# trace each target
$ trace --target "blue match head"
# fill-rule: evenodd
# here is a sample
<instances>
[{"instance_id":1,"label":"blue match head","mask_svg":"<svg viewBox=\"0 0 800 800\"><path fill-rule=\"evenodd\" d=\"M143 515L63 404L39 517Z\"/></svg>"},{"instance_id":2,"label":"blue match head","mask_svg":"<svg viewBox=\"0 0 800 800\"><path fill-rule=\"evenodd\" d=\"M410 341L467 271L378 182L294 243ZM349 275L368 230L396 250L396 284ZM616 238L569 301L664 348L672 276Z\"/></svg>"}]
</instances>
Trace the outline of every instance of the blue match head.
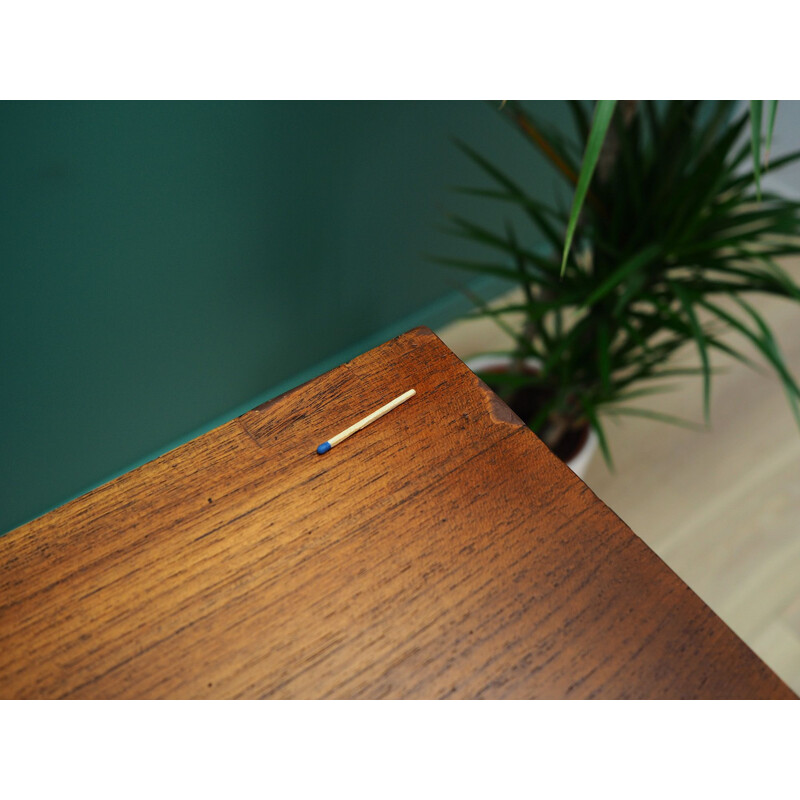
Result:
<instances>
[{"instance_id":1,"label":"blue match head","mask_svg":"<svg viewBox=\"0 0 800 800\"><path fill-rule=\"evenodd\" d=\"M327 452L332 448L329 442L326 442L318 446L317 450L317 454L323 454Z\"/></svg>"}]
</instances>

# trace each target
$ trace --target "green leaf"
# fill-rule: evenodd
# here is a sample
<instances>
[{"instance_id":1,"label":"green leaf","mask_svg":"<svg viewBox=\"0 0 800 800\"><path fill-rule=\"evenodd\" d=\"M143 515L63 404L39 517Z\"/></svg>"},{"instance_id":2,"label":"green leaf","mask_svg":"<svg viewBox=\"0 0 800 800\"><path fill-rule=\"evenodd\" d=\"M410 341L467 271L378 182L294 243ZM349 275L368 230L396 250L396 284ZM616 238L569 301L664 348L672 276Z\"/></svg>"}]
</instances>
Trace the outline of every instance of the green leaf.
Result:
<instances>
[{"instance_id":1,"label":"green leaf","mask_svg":"<svg viewBox=\"0 0 800 800\"><path fill-rule=\"evenodd\" d=\"M777 110L778 101L772 100L768 102L768 116L767 135L765 151L765 169L767 168L769 161L769 157L771 148L773 133Z\"/></svg>"},{"instance_id":2,"label":"green leaf","mask_svg":"<svg viewBox=\"0 0 800 800\"><path fill-rule=\"evenodd\" d=\"M596 432L598 437L600 448L609 469L613 471L614 467L604 430L598 419L591 402L584 395L580 395L580 402L588 420Z\"/></svg>"},{"instance_id":3,"label":"green leaf","mask_svg":"<svg viewBox=\"0 0 800 800\"><path fill-rule=\"evenodd\" d=\"M707 336L707 341L709 346L726 354L746 365L755 371L764 374L764 370L763 366L755 362L731 346L711 336Z\"/></svg>"},{"instance_id":4,"label":"green leaf","mask_svg":"<svg viewBox=\"0 0 800 800\"><path fill-rule=\"evenodd\" d=\"M764 232L787 233L796 233L800 228L800 218L798 214L800 203L770 200L767 196L762 196L761 204L756 210L746 210L738 211L734 208L727 209L718 215L712 212L703 223L701 231L704 238L728 231L738 231L749 239L753 238L754 226L760 223Z\"/></svg>"},{"instance_id":5,"label":"green leaf","mask_svg":"<svg viewBox=\"0 0 800 800\"><path fill-rule=\"evenodd\" d=\"M574 305L582 299L582 293L577 292L559 295L554 300L546 300L542 298L534 298L533 302L511 303L505 305L487 309L486 314L523 314L533 318L537 318L566 306Z\"/></svg>"},{"instance_id":6,"label":"green leaf","mask_svg":"<svg viewBox=\"0 0 800 800\"><path fill-rule=\"evenodd\" d=\"M480 154L460 139L455 139L454 141L457 147L494 179L498 183L503 186L511 192L519 196L524 196L523 189L511 179Z\"/></svg>"},{"instance_id":7,"label":"green leaf","mask_svg":"<svg viewBox=\"0 0 800 800\"><path fill-rule=\"evenodd\" d=\"M779 266L774 260L764 257L757 257L757 259L763 263L770 272L774 278L786 291L790 295L796 300L800 300L800 289L784 269Z\"/></svg>"},{"instance_id":8,"label":"green leaf","mask_svg":"<svg viewBox=\"0 0 800 800\"><path fill-rule=\"evenodd\" d=\"M589 308L605 296L624 279L636 271L645 267L658 257L661 252L661 244L652 244L637 253L622 264L586 298L582 305Z\"/></svg>"},{"instance_id":9,"label":"green leaf","mask_svg":"<svg viewBox=\"0 0 800 800\"><path fill-rule=\"evenodd\" d=\"M724 184L723 189L728 191L733 190L738 190L751 184L756 176L755 169L742 175L737 176ZM777 159L772 163L771 168L773 172L779 168L795 162L800 158L800 150L796 150Z\"/></svg>"},{"instance_id":10,"label":"green leaf","mask_svg":"<svg viewBox=\"0 0 800 800\"><path fill-rule=\"evenodd\" d=\"M500 277L515 282L519 282L519 274L515 269L498 264L487 262L473 261L435 256L432 255L427 258L436 263L485 275Z\"/></svg>"},{"instance_id":11,"label":"green leaf","mask_svg":"<svg viewBox=\"0 0 800 800\"><path fill-rule=\"evenodd\" d=\"M624 317L620 320L622 325L629 335L629 343L627 346L628 349L637 346L646 352L650 350L648 343L639 330L632 324L628 318Z\"/></svg>"},{"instance_id":12,"label":"green leaf","mask_svg":"<svg viewBox=\"0 0 800 800\"><path fill-rule=\"evenodd\" d=\"M568 105L573 117L574 122L582 143L585 147L588 137L590 124L587 112L581 101L575 100L569 100Z\"/></svg>"},{"instance_id":13,"label":"green leaf","mask_svg":"<svg viewBox=\"0 0 800 800\"><path fill-rule=\"evenodd\" d=\"M670 415L646 409L621 406L622 407L605 406L601 409L603 414L637 416L655 420L697 431L701 431L706 430L704 426L694 422Z\"/></svg>"},{"instance_id":14,"label":"green leaf","mask_svg":"<svg viewBox=\"0 0 800 800\"><path fill-rule=\"evenodd\" d=\"M800 390L791 375L786 368L776 342L771 331L761 316L751 305L739 297L732 298L753 318L762 334L767 349L772 355L771 362L775 365L783 383L792 411L800 428L800 405L797 400L800 396Z\"/></svg>"},{"instance_id":15,"label":"green leaf","mask_svg":"<svg viewBox=\"0 0 800 800\"><path fill-rule=\"evenodd\" d=\"M500 317L494 316L492 318L497 325L511 340L515 342L518 349L524 355L539 355L534 352L531 344ZM488 308L487 303L478 295L466 287L462 287L461 291L472 301L475 306L485 312Z\"/></svg>"},{"instance_id":16,"label":"green leaf","mask_svg":"<svg viewBox=\"0 0 800 800\"><path fill-rule=\"evenodd\" d=\"M705 294L725 292L760 292L800 300L800 289L782 269L770 259L754 255L741 255L742 266L737 266L724 259L699 259L696 266L703 266L703 275L696 272L691 277L683 279L672 279L672 283L698 294ZM748 266L754 259L765 267L757 269ZM740 280L722 280L716 273L724 277L732 276ZM673 274L673 267L666 271L667 276ZM676 269L683 269L682 265Z\"/></svg>"},{"instance_id":17,"label":"green leaf","mask_svg":"<svg viewBox=\"0 0 800 800\"><path fill-rule=\"evenodd\" d=\"M610 357L610 341L609 326L607 320L602 320L598 326L597 335L597 351L599 370L602 389L605 396L609 395L611 390L610 375L611 370Z\"/></svg>"},{"instance_id":18,"label":"green leaf","mask_svg":"<svg viewBox=\"0 0 800 800\"><path fill-rule=\"evenodd\" d=\"M647 377L647 379L658 379L666 377L687 376L695 376L704 374L704 369L701 367L695 368L687 367L685 368L668 368L655 372L650 373Z\"/></svg>"},{"instance_id":19,"label":"green leaf","mask_svg":"<svg viewBox=\"0 0 800 800\"><path fill-rule=\"evenodd\" d=\"M696 229L702 221L701 211L708 206L718 194L729 173L726 161L733 146L745 124L746 120L743 116L738 122L728 128L711 147L696 160L692 167L667 187L668 195L662 202L664 224L667 229L663 237L666 242L680 242L696 236ZM691 136L687 135L686 140L691 142Z\"/></svg>"},{"instance_id":20,"label":"green leaf","mask_svg":"<svg viewBox=\"0 0 800 800\"><path fill-rule=\"evenodd\" d=\"M471 222L457 215L451 215L450 219L456 227L451 233L473 240L502 251L514 257L520 252L527 261L545 271L557 274L558 269L557 265L545 258L534 253L528 249L516 247L506 239L481 226Z\"/></svg>"},{"instance_id":21,"label":"green leaf","mask_svg":"<svg viewBox=\"0 0 800 800\"><path fill-rule=\"evenodd\" d=\"M535 417L526 421L529 428L533 431L538 433L541 428L544 424L549 416L557 407L561 399L560 393L558 394L546 402L536 415Z\"/></svg>"},{"instance_id":22,"label":"green leaf","mask_svg":"<svg viewBox=\"0 0 800 800\"><path fill-rule=\"evenodd\" d=\"M708 425L710 421L710 388L711 370L705 335L693 309L689 294L676 282L668 282L678 298L688 318L698 348L703 370L703 399L704 417Z\"/></svg>"},{"instance_id":23,"label":"green leaf","mask_svg":"<svg viewBox=\"0 0 800 800\"><path fill-rule=\"evenodd\" d=\"M779 354L770 333L763 320L748 306L750 313L754 314L758 324L762 331L762 336L766 334L764 340L735 317L710 301L703 299L698 302L703 306L726 322L745 336L758 348L775 370L784 384L800 397L800 391ZM733 299L743 305L744 301L732 295Z\"/></svg>"},{"instance_id":24,"label":"green leaf","mask_svg":"<svg viewBox=\"0 0 800 800\"><path fill-rule=\"evenodd\" d=\"M562 132L580 143L584 160L575 159L570 143L510 101L502 113L566 176L574 189L565 209L558 194L550 198L549 186L537 187L516 166L501 170L469 147L459 145L482 174L484 187L463 190L486 199L486 216L473 222L451 217L453 233L474 246L473 261L439 260L475 272L501 276L526 292L510 303L478 306L473 313L511 324L505 332L516 335L514 355L538 352L551 411L571 421L599 416L605 426L621 417L604 409L654 393L674 375L699 375L703 386L703 418L709 420L712 364L718 354L734 357L764 373L776 370L800 423L800 393L767 326L736 300L758 292L800 301L800 284L772 260L779 256L800 253L800 204L760 189L774 127L774 101L761 101L751 110L730 102L645 102L608 114L604 133L599 102L592 122L589 105L572 104ZM515 230L488 222L490 206L513 215ZM770 161L770 170L799 160L799 152ZM744 335L724 339L719 332L730 327ZM574 255L587 244L591 249L587 261ZM533 242L554 245L551 258ZM672 357L688 355L671 369Z\"/></svg>"},{"instance_id":25,"label":"green leaf","mask_svg":"<svg viewBox=\"0 0 800 800\"><path fill-rule=\"evenodd\" d=\"M771 330L761 315L754 309L752 305L737 295L731 294L731 299L747 312L755 322L761 333L764 342L771 355L770 360L776 367L779 373L798 395L800 397L800 389L795 382L793 377L789 372L784 362Z\"/></svg>"},{"instance_id":26,"label":"green leaf","mask_svg":"<svg viewBox=\"0 0 800 800\"><path fill-rule=\"evenodd\" d=\"M712 145L724 124L729 122L732 113L736 105L736 101L724 100L717 102L712 114L709 116L704 128L700 131L696 146L696 151L701 155L705 153Z\"/></svg>"},{"instance_id":27,"label":"green leaf","mask_svg":"<svg viewBox=\"0 0 800 800\"><path fill-rule=\"evenodd\" d=\"M761 190L760 185L761 145L762 113L763 105L763 101L750 101L751 135L751 141L757 197L760 199Z\"/></svg>"},{"instance_id":28,"label":"green leaf","mask_svg":"<svg viewBox=\"0 0 800 800\"><path fill-rule=\"evenodd\" d=\"M561 272L563 277L566 266L568 256L579 218L594 171L596 167L614 110L617 101L599 100L596 105L578 180L570 214L562 257Z\"/></svg>"},{"instance_id":29,"label":"green leaf","mask_svg":"<svg viewBox=\"0 0 800 800\"><path fill-rule=\"evenodd\" d=\"M575 344L582 336L588 327L589 317L585 316L556 342L555 342L542 366L542 374L549 375L570 348L574 348Z\"/></svg>"},{"instance_id":30,"label":"green leaf","mask_svg":"<svg viewBox=\"0 0 800 800\"><path fill-rule=\"evenodd\" d=\"M505 191L467 187L454 187L454 191L460 193L500 200L520 207L542 233L555 250L560 250L562 243L561 237L554 224L549 221L548 216L561 224L566 224L566 217L542 203L537 202L528 197Z\"/></svg>"},{"instance_id":31,"label":"green leaf","mask_svg":"<svg viewBox=\"0 0 800 800\"><path fill-rule=\"evenodd\" d=\"M672 392L680 388L678 385L673 384L666 386L660 386L640 389L627 392L617 392L614 398L614 402L625 401L641 397Z\"/></svg>"}]
</instances>

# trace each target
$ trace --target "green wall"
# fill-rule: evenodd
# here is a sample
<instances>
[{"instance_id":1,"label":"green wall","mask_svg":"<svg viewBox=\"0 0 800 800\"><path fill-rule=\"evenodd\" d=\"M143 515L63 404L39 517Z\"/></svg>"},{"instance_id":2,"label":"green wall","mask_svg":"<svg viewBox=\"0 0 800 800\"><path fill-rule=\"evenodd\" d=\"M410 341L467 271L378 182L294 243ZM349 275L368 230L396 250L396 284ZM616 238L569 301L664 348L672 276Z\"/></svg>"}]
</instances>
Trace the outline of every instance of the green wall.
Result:
<instances>
[{"instance_id":1,"label":"green wall","mask_svg":"<svg viewBox=\"0 0 800 800\"><path fill-rule=\"evenodd\" d=\"M262 400L415 323L439 324L458 307L451 301L463 275L429 263L424 252L453 252L453 242L437 229L447 210L464 208L448 187L476 179L478 173L449 140L455 134L548 190L557 180L492 108L482 102L247 102L9 102L0 104L0 450L0 531L5 531L241 412Z\"/></svg>"}]
</instances>

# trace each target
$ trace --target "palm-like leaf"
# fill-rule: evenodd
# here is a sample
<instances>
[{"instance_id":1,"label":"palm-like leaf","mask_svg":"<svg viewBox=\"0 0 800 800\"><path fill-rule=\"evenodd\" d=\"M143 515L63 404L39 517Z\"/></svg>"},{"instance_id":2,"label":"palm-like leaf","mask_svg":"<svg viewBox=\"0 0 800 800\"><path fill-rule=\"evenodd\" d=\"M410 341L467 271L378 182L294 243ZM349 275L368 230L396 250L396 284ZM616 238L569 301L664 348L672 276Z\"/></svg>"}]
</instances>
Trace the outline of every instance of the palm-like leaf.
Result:
<instances>
[{"instance_id":1,"label":"palm-like leaf","mask_svg":"<svg viewBox=\"0 0 800 800\"><path fill-rule=\"evenodd\" d=\"M588 191L590 182L596 168L607 132L614 112L616 101L602 100L597 103L591 127L589 131L583 163L578 179L567 228L561 263L561 274L563 275L582 207Z\"/></svg>"},{"instance_id":2,"label":"palm-like leaf","mask_svg":"<svg viewBox=\"0 0 800 800\"><path fill-rule=\"evenodd\" d=\"M800 390L786 366L767 323L745 298L751 293L766 293L800 301L800 287L774 259L800 251L800 204L760 190L762 151L769 152L774 124L774 105L754 104L750 112L738 113L733 102L640 102L632 114L630 106L599 100L592 115L582 102L569 104L578 138L577 147L543 127L523 104L510 102L504 110L528 140L546 155L575 192L570 214L553 207L466 144L458 145L490 183L469 191L475 196L516 207L530 224L527 230L507 224L499 231L462 217L451 217L451 232L493 254L480 260L438 259L452 266L508 279L523 290L525 300L498 307L477 306L477 313L492 317L513 333L517 358L535 354L543 364L537 377L521 373L505 385L508 392L528 382L547 388L548 401L530 425L544 423L543 414L574 425L587 420L598 432L603 453L610 462L610 452L600 415L632 414L677 422L653 411L623 405L637 395L654 391L647 383L684 375L699 375L703 382L703 413L708 422L712 381L711 350L756 365L735 342L719 338L724 329L737 330L781 380L800 425ZM701 362L697 368L669 367L668 360L691 343ZM772 171L800 159L799 151L772 161ZM506 314L524 315L521 331L504 322ZM573 151L584 148L582 167L574 162ZM764 116L767 130L763 146L761 132Z\"/></svg>"}]
</instances>

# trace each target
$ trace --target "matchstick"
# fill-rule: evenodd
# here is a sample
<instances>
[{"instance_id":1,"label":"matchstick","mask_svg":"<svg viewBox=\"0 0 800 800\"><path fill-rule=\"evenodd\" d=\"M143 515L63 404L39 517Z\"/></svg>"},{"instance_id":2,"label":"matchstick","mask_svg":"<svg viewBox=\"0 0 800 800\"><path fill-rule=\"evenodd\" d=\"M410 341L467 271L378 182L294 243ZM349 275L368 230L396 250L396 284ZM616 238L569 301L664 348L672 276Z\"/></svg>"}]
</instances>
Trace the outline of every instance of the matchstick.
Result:
<instances>
[{"instance_id":1,"label":"matchstick","mask_svg":"<svg viewBox=\"0 0 800 800\"><path fill-rule=\"evenodd\" d=\"M370 414L319 446L316 451L319 455L327 452L334 446L395 408L416 394L415 389L411 389Z\"/></svg>"}]
</instances>

